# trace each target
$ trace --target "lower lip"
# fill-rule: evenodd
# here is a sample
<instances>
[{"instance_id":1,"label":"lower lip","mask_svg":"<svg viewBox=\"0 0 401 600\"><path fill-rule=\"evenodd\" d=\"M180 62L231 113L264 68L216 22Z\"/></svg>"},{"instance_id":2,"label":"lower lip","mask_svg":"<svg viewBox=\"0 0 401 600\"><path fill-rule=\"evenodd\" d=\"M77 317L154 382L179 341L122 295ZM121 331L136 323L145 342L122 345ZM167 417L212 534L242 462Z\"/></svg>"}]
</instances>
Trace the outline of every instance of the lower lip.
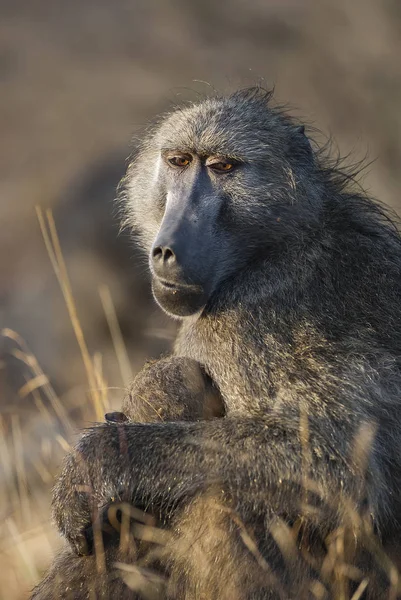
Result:
<instances>
[{"instance_id":1,"label":"lower lip","mask_svg":"<svg viewBox=\"0 0 401 600\"><path fill-rule=\"evenodd\" d=\"M164 281L159 279L158 282L160 286L166 289L171 291L172 293L176 293L180 291L185 292L194 291L198 289L197 286L188 285L184 284L175 284L167 282Z\"/></svg>"},{"instance_id":2,"label":"lower lip","mask_svg":"<svg viewBox=\"0 0 401 600\"><path fill-rule=\"evenodd\" d=\"M158 279L154 278L152 286L154 297L162 309L172 316L183 317L192 315L199 311L204 305L206 301L204 290L200 286L188 285L180 285L174 284Z\"/></svg>"}]
</instances>

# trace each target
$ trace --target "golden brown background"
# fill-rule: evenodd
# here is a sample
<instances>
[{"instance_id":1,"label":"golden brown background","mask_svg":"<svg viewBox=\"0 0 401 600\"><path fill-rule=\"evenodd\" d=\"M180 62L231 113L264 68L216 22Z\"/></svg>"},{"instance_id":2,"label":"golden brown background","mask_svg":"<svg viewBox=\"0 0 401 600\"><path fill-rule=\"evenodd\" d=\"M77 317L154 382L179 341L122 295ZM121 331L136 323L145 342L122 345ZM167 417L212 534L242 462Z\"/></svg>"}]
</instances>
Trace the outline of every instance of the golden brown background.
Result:
<instances>
[{"instance_id":1,"label":"golden brown background","mask_svg":"<svg viewBox=\"0 0 401 600\"><path fill-rule=\"evenodd\" d=\"M126 343L134 373L148 356L167 351L175 329L151 303L146 275L146 262L126 235L118 236L118 218L113 207L116 186L123 173L133 134L138 134L154 115L184 100L210 93L210 86L224 92L249 84L275 85L277 101L293 105L295 113L327 134L333 134L343 155L351 151L357 159L366 154L375 161L365 174L364 185L373 194L399 211L401 207L401 2L397 0L233 0L229 1L195 0L0 0L0 327L17 331L26 341L50 380L75 432L96 419L83 364L63 299L44 246L35 211L36 204L53 210L78 309L90 353L101 366L109 389L108 404L117 408L123 393L123 381L99 295L99 285L108 284ZM24 384L34 376L30 359L12 332L3 330L0 345L0 599L26 598L60 542L49 522L50 487L60 459L74 435L56 415L49 391L39 386L33 395Z\"/></svg>"}]
</instances>

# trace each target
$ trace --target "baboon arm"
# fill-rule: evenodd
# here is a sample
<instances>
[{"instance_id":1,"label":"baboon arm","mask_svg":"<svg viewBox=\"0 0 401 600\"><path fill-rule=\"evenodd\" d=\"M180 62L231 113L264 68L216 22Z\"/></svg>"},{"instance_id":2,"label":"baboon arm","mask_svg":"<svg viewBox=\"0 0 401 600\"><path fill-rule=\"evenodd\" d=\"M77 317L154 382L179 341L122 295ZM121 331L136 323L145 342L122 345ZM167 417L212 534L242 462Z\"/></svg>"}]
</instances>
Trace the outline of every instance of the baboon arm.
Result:
<instances>
[{"instance_id":1,"label":"baboon arm","mask_svg":"<svg viewBox=\"0 0 401 600\"><path fill-rule=\"evenodd\" d=\"M284 423L274 417L262 419L233 418L229 417L206 422L191 423L185 422L172 423L130 424L99 426L87 432L70 455L66 459L61 476L55 488L53 500L54 517L60 530L78 552L85 552L83 532L90 525L100 509L117 499L144 506L170 508L203 492L221 493L221 499L235 509L241 508L245 513L269 509L275 514L283 514L281 507L285 506L288 516L299 514L305 469L316 484L313 493L320 505L333 496L337 490L354 498L361 480L344 446L344 431L330 429L330 439L324 439L315 425L309 428L310 462L306 467L297 423Z\"/></svg>"}]
</instances>

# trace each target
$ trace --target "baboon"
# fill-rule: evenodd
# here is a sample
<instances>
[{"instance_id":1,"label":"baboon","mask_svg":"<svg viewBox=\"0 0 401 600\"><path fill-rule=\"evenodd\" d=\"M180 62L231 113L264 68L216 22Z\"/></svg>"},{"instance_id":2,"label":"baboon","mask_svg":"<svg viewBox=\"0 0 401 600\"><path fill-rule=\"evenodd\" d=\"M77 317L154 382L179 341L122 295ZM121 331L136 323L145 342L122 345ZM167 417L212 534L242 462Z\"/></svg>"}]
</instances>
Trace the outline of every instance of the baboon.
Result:
<instances>
[{"instance_id":1,"label":"baboon","mask_svg":"<svg viewBox=\"0 0 401 600\"><path fill-rule=\"evenodd\" d=\"M355 184L354 176L329 159L284 110L273 106L270 92L253 87L227 96L209 98L172 112L152 130L128 168L124 186L127 225L134 229L148 254L154 296L161 309L182 322L172 356L147 366L133 386L123 408L126 415L108 415L108 422L86 432L66 460L54 490L52 515L71 548L57 558L48 576L34 594L34 599L51 598L57 578L65 582L58 598L137 598L112 568L122 549L103 538L107 568L96 572L94 541L99 522L110 524L109 509L121 502L143 510L144 520L152 518L169 540L156 551L148 540L144 547L151 557L140 563L142 550L128 543L124 562L144 565L144 575L156 578L139 598L250 600L310 598L346 598L356 590L365 598L397 597L395 572L381 553L384 544L396 543L400 535L401 431L401 239L393 218ZM330 542L340 535L334 554ZM365 541L368 530L374 541Z\"/></svg>"}]
</instances>

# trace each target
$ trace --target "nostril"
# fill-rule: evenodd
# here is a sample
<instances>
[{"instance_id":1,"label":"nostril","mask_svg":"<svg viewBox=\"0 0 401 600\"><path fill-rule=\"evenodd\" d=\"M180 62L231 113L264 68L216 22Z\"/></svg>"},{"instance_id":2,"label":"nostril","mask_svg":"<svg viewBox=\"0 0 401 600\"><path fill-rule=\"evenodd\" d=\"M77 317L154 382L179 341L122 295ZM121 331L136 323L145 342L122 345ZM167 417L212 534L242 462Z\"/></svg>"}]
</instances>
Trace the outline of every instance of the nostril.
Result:
<instances>
[{"instance_id":1,"label":"nostril","mask_svg":"<svg viewBox=\"0 0 401 600\"><path fill-rule=\"evenodd\" d=\"M164 252L164 259L167 263L167 261L171 261L174 257L174 253L173 252L170 248L166 248Z\"/></svg>"},{"instance_id":2,"label":"nostril","mask_svg":"<svg viewBox=\"0 0 401 600\"><path fill-rule=\"evenodd\" d=\"M163 256L163 251L162 247L158 246L160 247L155 247L152 252L152 254L153 258L157 259L161 259Z\"/></svg>"}]
</instances>

